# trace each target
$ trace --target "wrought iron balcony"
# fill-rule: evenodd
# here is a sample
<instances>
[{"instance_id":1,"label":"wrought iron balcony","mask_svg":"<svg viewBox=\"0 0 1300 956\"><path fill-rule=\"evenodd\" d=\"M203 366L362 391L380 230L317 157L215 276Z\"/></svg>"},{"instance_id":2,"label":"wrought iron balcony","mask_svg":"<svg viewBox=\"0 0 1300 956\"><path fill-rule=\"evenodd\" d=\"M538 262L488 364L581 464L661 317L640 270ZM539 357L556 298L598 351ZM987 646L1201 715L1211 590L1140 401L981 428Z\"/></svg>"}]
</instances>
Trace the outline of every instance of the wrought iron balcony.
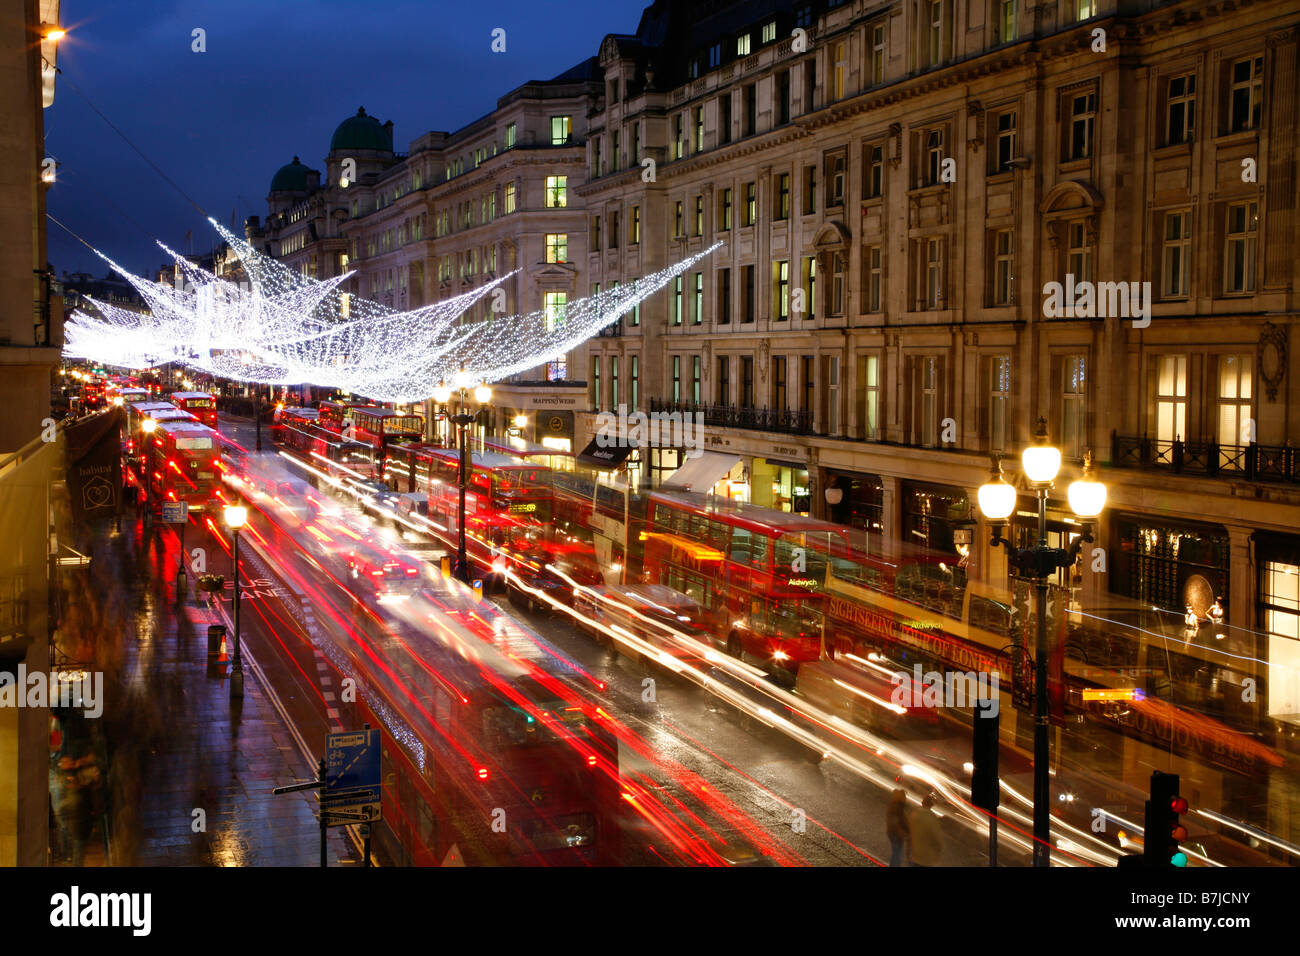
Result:
<instances>
[{"instance_id":1,"label":"wrought iron balcony","mask_svg":"<svg viewBox=\"0 0 1300 956\"><path fill-rule=\"evenodd\" d=\"M797 410L777 410L721 405L696 405L688 403L677 403L651 398L649 405L650 411L662 413L702 414L704 424L708 426L791 434L813 434L813 419L811 413Z\"/></svg>"},{"instance_id":2,"label":"wrought iron balcony","mask_svg":"<svg viewBox=\"0 0 1300 956\"><path fill-rule=\"evenodd\" d=\"M1192 476L1235 478L1251 481L1300 484L1300 450L1289 445L1277 446L1252 443L1245 445L1221 445L1213 441L1188 442L1181 439L1169 440L1153 440L1148 437L1122 436L1113 431L1111 465L1118 468L1157 469Z\"/></svg>"},{"instance_id":3,"label":"wrought iron balcony","mask_svg":"<svg viewBox=\"0 0 1300 956\"><path fill-rule=\"evenodd\" d=\"M613 323L600 329L597 333L598 337L621 337L623 334L623 321L621 317Z\"/></svg>"}]
</instances>

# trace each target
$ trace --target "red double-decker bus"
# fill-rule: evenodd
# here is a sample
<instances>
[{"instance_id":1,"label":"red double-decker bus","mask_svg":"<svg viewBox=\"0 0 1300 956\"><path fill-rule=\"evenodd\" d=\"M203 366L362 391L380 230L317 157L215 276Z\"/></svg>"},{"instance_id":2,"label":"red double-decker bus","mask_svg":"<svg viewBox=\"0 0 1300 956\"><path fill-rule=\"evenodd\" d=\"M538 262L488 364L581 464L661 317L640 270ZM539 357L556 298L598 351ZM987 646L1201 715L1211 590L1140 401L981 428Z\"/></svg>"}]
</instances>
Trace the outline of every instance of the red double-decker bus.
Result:
<instances>
[{"instance_id":1,"label":"red double-decker bus","mask_svg":"<svg viewBox=\"0 0 1300 956\"><path fill-rule=\"evenodd\" d=\"M647 583L664 584L695 599L711 615L714 638L732 655L772 669L773 676L791 682L801 662L818 660L823 654L825 562L829 553L847 555L859 550L855 540L861 533L823 521L685 491L650 493L644 532L643 576Z\"/></svg>"},{"instance_id":2,"label":"red double-decker bus","mask_svg":"<svg viewBox=\"0 0 1300 956\"><path fill-rule=\"evenodd\" d=\"M218 429L218 414L215 396L209 393L199 392L172 392L169 397L172 404L191 413L204 424L214 429Z\"/></svg>"},{"instance_id":3,"label":"red double-decker bus","mask_svg":"<svg viewBox=\"0 0 1300 956\"><path fill-rule=\"evenodd\" d=\"M219 465L220 437L215 430L194 421L165 421L158 424L153 434L153 440L144 444L141 465L152 473L145 486L156 501L184 501L191 512L214 509L221 504L220 491L221 485Z\"/></svg>"}]
</instances>

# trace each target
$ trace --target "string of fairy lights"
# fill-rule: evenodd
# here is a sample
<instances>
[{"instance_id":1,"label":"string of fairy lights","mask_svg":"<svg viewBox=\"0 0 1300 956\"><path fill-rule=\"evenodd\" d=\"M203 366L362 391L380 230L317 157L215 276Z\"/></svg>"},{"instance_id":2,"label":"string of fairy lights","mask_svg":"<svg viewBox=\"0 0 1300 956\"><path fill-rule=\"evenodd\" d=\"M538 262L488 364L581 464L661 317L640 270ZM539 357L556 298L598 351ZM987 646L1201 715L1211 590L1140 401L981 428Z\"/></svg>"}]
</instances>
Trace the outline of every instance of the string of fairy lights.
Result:
<instances>
[{"instance_id":1,"label":"string of fairy lights","mask_svg":"<svg viewBox=\"0 0 1300 956\"><path fill-rule=\"evenodd\" d=\"M307 383L400 404L424 400L452 380L491 383L536 367L579 346L721 246L721 242L655 273L557 307L509 317L489 311L487 319L470 319L472 309L518 272L507 273L471 291L405 312L340 290L354 272L322 280L297 273L209 219L241 264L247 281L238 284L208 271L159 243L176 264L176 286L134 275L97 250L96 254L136 289L150 311L145 315L88 297L89 310L76 309L65 325L65 357L132 369L176 362L228 379L277 385Z\"/></svg>"}]
</instances>

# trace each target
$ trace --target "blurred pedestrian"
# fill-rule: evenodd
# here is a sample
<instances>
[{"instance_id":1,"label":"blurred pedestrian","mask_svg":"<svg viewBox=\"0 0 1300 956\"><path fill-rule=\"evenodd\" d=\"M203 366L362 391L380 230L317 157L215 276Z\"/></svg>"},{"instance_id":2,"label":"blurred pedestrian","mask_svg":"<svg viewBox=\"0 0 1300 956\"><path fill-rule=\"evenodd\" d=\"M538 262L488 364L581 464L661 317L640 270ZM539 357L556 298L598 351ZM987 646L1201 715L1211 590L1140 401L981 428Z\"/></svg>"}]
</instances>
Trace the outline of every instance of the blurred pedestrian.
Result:
<instances>
[{"instance_id":1,"label":"blurred pedestrian","mask_svg":"<svg viewBox=\"0 0 1300 956\"><path fill-rule=\"evenodd\" d=\"M938 866L942 855L942 837L937 816L933 810L935 799L933 794L927 794L923 801L920 809L912 813L909 822L911 862L912 866L929 867Z\"/></svg>"},{"instance_id":2,"label":"blurred pedestrian","mask_svg":"<svg viewBox=\"0 0 1300 956\"><path fill-rule=\"evenodd\" d=\"M904 853L910 839L906 790L899 788L893 791L886 809L886 832L891 846L890 867L903 866Z\"/></svg>"}]
</instances>

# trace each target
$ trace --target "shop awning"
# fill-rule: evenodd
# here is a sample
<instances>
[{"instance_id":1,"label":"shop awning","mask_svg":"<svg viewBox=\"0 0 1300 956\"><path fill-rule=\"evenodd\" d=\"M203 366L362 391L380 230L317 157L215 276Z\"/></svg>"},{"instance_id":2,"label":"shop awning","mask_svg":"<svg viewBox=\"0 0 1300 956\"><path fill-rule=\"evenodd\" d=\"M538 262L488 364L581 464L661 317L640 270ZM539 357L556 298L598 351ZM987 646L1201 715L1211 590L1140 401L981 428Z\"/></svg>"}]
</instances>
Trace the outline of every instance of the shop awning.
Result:
<instances>
[{"instance_id":1,"label":"shop awning","mask_svg":"<svg viewBox=\"0 0 1300 956\"><path fill-rule=\"evenodd\" d=\"M591 441L575 458L577 463L604 470L613 470L623 465L634 449L631 444L626 442L619 446L609 447L602 446L597 438Z\"/></svg>"},{"instance_id":2,"label":"shop awning","mask_svg":"<svg viewBox=\"0 0 1300 956\"><path fill-rule=\"evenodd\" d=\"M710 452L704 452L694 459L688 458L685 463L660 485L666 489L674 488L706 493L710 491L714 485L728 474L741 459L739 456Z\"/></svg>"}]
</instances>

